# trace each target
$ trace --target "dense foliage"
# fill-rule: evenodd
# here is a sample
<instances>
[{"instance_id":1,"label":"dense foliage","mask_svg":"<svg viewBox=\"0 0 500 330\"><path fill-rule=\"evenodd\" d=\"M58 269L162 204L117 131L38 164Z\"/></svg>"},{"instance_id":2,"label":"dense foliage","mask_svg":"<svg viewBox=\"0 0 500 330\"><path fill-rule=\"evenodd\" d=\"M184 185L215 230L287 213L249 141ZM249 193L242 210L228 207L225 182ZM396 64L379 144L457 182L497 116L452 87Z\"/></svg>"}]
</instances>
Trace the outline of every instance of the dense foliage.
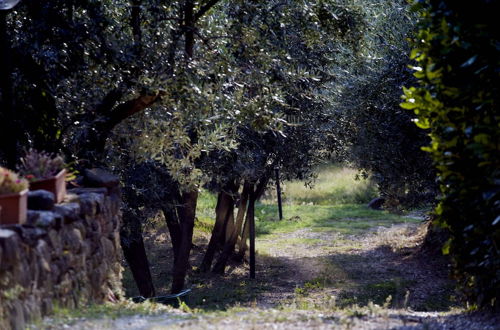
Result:
<instances>
[{"instance_id":1,"label":"dense foliage","mask_svg":"<svg viewBox=\"0 0 500 330\"><path fill-rule=\"evenodd\" d=\"M431 158L419 148L429 143L428 137L412 123L412 113L399 108L402 87L416 82L409 67L410 61L407 55L411 50L407 40L413 33L417 17L403 0L379 3L380 11L366 7L373 18L369 20L369 28L374 32L364 34L363 47L364 56L359 60L351 62L344 72L340 71L340 81L334 105L335 109L332 134L337 146L336 152L340 152L340 158L345 159L364 172L369 173L378 185L380 193L386 200L386 207L393 209L417 205L426 202L431 202L435 195L435 174L431 169Z\"/></svg>"},{"instance_id":2,"label":"dense foliage","mask_svg":"<svg viewBox=\"0 0 500 330\"><path fill-rule=\"evenodd\" d=\"M500 99L500 31L498 27L497 15L500 10L499 2L492 1L477 1L473 5L455 1L432 0L427 2L420 1L416 7L422 10L422 19L412 56L418 63L415 74L421 85L405 90L405 102L402 106L407 109L413 109L418 117L417 126L429 130L433 142L426 149L432 156L437 169L442 197L435 211L438 223L450 232L452 238L444 245L443 252L451 254L454 262L455 272L461 288L471 301L481 306L499 306L500 287L500 112L498 108Z\"/></svg>"},{"instance_id":3,"label":"dense foliage","mask_svg":"<svg viewBox=\"0 0 500 330\"><path fill-rule=\"evenodd\" d=\"M428 160L418 151L426 137L411 125L409 115L396 108L400 86L412 78L405 66L406 38L414 23L405 1L353 0L287 0L257 1L189 0L177 1L141 0L71 1L56 0L47 2L23 1L12 11L1 17L0 40L12 56L0 73L9 79L2 81L1 157L14 163L22 146L63 153L79 167L105 166L120 175L124 188L124 223L121 235L124 253L143 296L154 295L142 238L142 222L161 211L168 225L174 250L173 292L182 288L187 270L199 188L204 185L219 195L214 230L203 269L210 269L214 249L223 246L231 254L240 235L240 252L246 249L247 223L253 221L255 202L274 178L274 169L279 168L284 179L312 180L316 164L333 154L374 174L380 188L399 203L413 193L428 190L430 174L424 170ZM224 271L226 255L217 262L217 271ZM15 127L16 134L8 139L6 127Z\"/></svg>"}]
</instances>

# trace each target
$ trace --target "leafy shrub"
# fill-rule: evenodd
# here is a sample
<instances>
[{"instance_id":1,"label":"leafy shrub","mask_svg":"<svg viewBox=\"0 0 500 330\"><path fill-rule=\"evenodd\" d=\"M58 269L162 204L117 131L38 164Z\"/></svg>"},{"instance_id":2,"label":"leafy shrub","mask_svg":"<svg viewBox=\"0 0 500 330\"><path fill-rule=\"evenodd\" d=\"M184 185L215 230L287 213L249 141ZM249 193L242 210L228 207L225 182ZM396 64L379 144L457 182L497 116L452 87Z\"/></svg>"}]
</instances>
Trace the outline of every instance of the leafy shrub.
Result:
<instances>
[{"instance_id":1,"label":"leafy shrub","mask_svg":"<svg viewBox=\"0 0 500 330\"><path fill-rule=\"evenodd\" d=\"M418 63L415 75L419 80L421 87L405 89L405 101L401 106L415 111L418 126L429 130L432 141L430 146L425 148L431 154L438 172L441 195L440 203L435 210L437 223L449 231L452 238L443 246L443 252L451 254L454 264L454 273L469 300L481 307L489 305L499 307L500 285L500 171L499 132L500 42L497 18L500 7L498 2L482 0L472 3L431 0L426 2L418 1L414 8L422 11L421 23L412 56Z\"/></svg>"}]
</instances>

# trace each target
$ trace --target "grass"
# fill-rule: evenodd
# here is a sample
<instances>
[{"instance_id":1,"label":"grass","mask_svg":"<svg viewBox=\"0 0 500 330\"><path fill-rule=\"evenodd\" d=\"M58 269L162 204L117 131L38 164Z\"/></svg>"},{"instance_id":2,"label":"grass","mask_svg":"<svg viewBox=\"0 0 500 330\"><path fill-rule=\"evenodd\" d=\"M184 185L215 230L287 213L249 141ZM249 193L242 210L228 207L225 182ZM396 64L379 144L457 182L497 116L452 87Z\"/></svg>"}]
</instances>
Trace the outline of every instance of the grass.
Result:
<instances>
[{"instance_id":1,"label":"grass","mask_svg":"<svg viewBox=\"0 0 500 330\"><path fill-rule=\"evenodd\" d=\"M196 295L191 295L186 303L201 312L225 311L237 306L241 303L250 304L256 300L260 294L270 291L273 289L267 281L260 280L254 281L249 280L247 274L233 275L231 280L211 277L203 276L195 274L192 279L192 289L196 291Z\"/></svg>"},{"instance_id":2,"label":"grass","mask_svg":"<svg viewBox=\"0 0 500 330\"><path fill-rule=\"evenodd\" d=\"M260 236L273 233L285 233L297 230L303 228L312 228L313 231L330 231L345 234L359 234L375 226L389 226L394 223L417 222L421 220L408 218L390 213L385 211L375 211L370 209L364 205L355 204L333 205L287 205L282 209L285 217L284 221L278 221L277 210L277 206L259 203L256 207L256 229L257 237Z\"/></svg>"},{"instance_id":3,"label":"grass","mask_svg":"<svg viewBox=\"0 0 500 330\"><path fill-rule=\"evenodd\" d=\"M257 237L274 233L285 233L300 229L309 227L316 231L333 231L344 234L358 234L375 226L388 226L395 223L401 223L418 220L407 218L384 211L374 211L363 205L376 196L376 186L368 179L355 180L357 170L331 165L320 167L316 183L312 188L308 188L301 181L284 182L283 187L284 203L283 207L284 221L279 221L275 193L273 189L256 205L256 225ZM214 222L216 196L207 191L202 191L198 200L195 229L206 233L210 232Z\"/></svg>"},{"instance_id":4,"label":"grass","mask_svg":"<svg viewBox=\"0 0 500 330\"><path fill-rule=\"evenodd\" d=\"M317 170L318 174L316 180L312 182L312 187L306 187L303 181L298 181L284 182L282 185L282 196L284 204L293 205L300 205L304 204L313 205L329 205L352 204L359 204L366 203L377 196L377 190L375 185L370 179L359 177L357 170L336 165L324 165ZM276 194L274 190L269 190L263 200L264 203L272 203L276 198Z\"/></svg>"},{"instance_id":5,"label":"grass","mask_svg":"<svg viewBox=\"0 0 500 330\"><path fill-rule=\"evenodd\" d=\"M290 221L278 222L278 212L276 204L276 192L271 188L256 206L256 213L257 231L261 230L260 234L268 230L277 230L284 232L308 226L313 222L320 223L321 221L345 218L376 218L391 221L398 217L386 212L373 211L362 205L368 202L377 195L376 186L368 179L356 179L357 170L333 165L325 165L318 169L318 175L312 187L306 187L302 181L283 182L282 187L282 194L284 205L284 217ZM210 232L213 222L216 203L216 196L205 190L200 194L198 201L196 229L205 232ZM275 225L269 224L276 221Z\"/></svg>"},{"instance_id":6,"label":"grass","mask_svg":"<svg viewBox=\"0 0 500 330\"><path fill-rule=\"evenodd\" d=\"M43 320L36 320L29 325L27 329L36 329L69 328L74 323L80 320L93 319L102 319L113 320L124 317L130 317L139 315L144 316L148 316L163 315L168 314L169 319L177 319L182 320L191 317L186 315L182 309L176 309L172 307L154 303L146 302L139 304L134 303L130 300L122 300L116 303L94 304L88 305L83 308L71 309L54 306L53 315Z\"/></svg>"},{"instance_id":7,"label":"grass","mask_svg":"<svg viewBox=\"0 0 500 330\"><path fill-rule=\"evenodd\" d=\"M203 189L198 198L197 205L196 213L195 230L200 231L206 233L210 233L212 229L214 223L215 213L215 209L217 201L217 196Z\"/></svg>"},{"instance_id":8,"label":"grass","mask_svg":"<svg viewBox=\"0 0 500 330\"><path fill-rule=\"evenodd\" d=\"M395 278L393 279L383 280L378 282L368 283L363 285L357 290L355 294L344 292L339 296L338 306L341 308L345 308L354 304L362 306L366 306L371 302L378 305L388 304L395 308L406 308L407 302L405 298L407 293L406 287L413 283L410 281L399 278Z\"/></svg>"}]
</instances>

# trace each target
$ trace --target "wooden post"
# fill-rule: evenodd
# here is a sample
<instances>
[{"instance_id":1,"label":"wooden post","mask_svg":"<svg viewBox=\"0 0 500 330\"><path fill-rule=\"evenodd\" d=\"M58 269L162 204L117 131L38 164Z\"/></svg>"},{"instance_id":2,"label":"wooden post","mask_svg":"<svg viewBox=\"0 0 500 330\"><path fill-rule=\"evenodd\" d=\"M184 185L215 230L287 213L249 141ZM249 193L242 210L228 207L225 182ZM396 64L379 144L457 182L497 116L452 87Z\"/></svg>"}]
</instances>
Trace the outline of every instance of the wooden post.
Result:
<instances>
[{"instance_id":1,"label":"wooden post","mask_svg":"<svg viewBox=\"0 0 500 330\"><path fill-rule=\"evenodd\" d=\"M249 230L250 248L250 278L255 280L255 222L255 218L254 214L255 204L256 195L253 187L250 195L248 208L247 213L248 211Z\"/></svg>"},{"instance_id":2,"label":"wooden post","mask_svg":"<svg viewBox=\"0 0 500 330\"><path fill-rule=\"evenodd\" d=\"M275 168L276 182L277 196L278 206L279 216L279 220L282 220L283 218L282 203L281 194L280 181L279 168L277 167Z\"/></svg>"}]
</instances>

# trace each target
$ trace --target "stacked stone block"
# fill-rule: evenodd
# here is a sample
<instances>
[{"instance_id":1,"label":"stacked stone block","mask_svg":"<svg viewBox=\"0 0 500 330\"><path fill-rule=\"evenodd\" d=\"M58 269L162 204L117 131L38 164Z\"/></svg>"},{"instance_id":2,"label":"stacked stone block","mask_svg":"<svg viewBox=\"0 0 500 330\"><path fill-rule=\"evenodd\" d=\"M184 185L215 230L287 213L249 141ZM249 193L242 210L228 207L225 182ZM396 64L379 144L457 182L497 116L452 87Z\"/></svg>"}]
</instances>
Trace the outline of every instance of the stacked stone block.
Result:
<instances>
[{"instance_id":1,"label":"stacked stone block","mask_svg":"<svg viewBox=\"0 0 500 330\"><path fill-rule=\"evenodd\" d=\"M0 329L24 329L27 322L51 313L55 305L62 308L75 308L91 303L98 303L118 299L122 295L121 282L121 252L119 230L121 219L121 201L117 184L101 188L81 188L69 190L65 202L54 206L51 211L29 211L27 224L19 225L0 226Z\"/></svg>"}]
</instances>

